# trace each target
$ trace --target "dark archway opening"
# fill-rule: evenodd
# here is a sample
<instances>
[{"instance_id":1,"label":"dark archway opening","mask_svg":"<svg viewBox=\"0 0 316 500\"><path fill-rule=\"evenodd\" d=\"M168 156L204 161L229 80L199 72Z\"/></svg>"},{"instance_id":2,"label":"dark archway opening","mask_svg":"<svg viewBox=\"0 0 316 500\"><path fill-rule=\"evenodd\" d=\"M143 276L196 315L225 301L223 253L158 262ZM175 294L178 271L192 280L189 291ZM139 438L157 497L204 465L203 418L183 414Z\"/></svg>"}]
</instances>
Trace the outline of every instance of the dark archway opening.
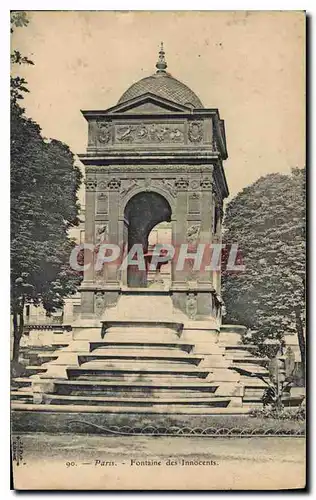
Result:
<instances>
[{"instance_id":1,"label":"dark archway opening","mask_svg":"<svg viewBox=\"0 0 316 500\"><path fill-rule=\"evenodd\" d=\"M156 192L147 191L136 194L129 200L125 208L124 217L127 228L126 234L128 251L130 251L135 244L141 245L144 255L147 254L149 244L148 237L152 229L158 224L165 221L170 223L172 213L170 205L164 197ZM127 285L130 287L147 287L147 271L143 269L139 269L139 266L129 265L127 271Z\"/></svg>"}]
</instances>

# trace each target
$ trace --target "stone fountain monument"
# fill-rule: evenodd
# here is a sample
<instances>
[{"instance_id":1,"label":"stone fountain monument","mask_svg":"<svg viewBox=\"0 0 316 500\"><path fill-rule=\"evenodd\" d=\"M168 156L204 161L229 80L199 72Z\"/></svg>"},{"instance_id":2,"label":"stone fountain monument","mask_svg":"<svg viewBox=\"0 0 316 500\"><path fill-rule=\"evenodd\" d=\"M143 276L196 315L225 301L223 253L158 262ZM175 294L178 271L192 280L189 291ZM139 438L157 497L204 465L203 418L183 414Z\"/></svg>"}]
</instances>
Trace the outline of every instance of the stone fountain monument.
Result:
<instances>
[{"instance_id":1,"label":"stone fountain monument","mask_svg":"<svg viewBox=\"0 0 316 500\"><path fill-rule=\"evenodd\" d=\"M251 346L241 345L240 338L245 327L220 327L222 310L220 272L205 265L196 269L194 265L194 254L202 243L206 248L221 243L221 228L223 213L223 201L229 194L222 162L227 158L224 121L220 117L218 109L204 107L196 93L168 73L164 50L161 46L155 73L131 85L112 108L104 110L90 110L81 112L88 123L88 149L80 158L85 167L86 210L85 219L85 243L99 247L105 243L121 249L124 256L136 245L143 249L145 257L151 256L148 241L151 230L162 222L169 223L172 244L178 258L171 259L171 274L169 283L151 285L148 281L148 257L146 267L138 270L132 262L122 267L122 258L113 259L100 267L95 266L96 253L91 251L81 288L81 302L67 342L60 341L51 352L39 353L36 361L28 367L30 376L21 379L13 405L18 410L29 409L76 412L88 414L156 413L165 414L200 414L243 411L260 401L263 384L257 379L244 379L233 367L246 367L260 373L265 370L251 353ZM181 251L185 252L183 266L178 265Z\"/></svg>"}]
</instances>

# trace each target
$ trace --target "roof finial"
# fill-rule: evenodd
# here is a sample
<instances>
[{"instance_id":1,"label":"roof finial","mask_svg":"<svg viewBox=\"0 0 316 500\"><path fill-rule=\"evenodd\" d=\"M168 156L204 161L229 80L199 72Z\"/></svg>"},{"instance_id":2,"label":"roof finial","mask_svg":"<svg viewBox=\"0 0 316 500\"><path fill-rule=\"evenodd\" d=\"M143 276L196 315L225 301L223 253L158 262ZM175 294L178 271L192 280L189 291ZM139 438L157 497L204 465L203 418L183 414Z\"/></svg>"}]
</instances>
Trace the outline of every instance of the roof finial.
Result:
<instances>
[{"instance_id":1,"label":"roof finial","mask_svg":"<svg viewBox=\"0 0 316 500\"><path fill-rule=\"evenodd\" d=\"M166 72L167 64L165 60L165 53L164 51L163 42L161 42L161 47L159 53L159 57L158 61L156 65L157 71L157 73L161 73L161 72L165 73Z\"/></svg>"}]
</instances>

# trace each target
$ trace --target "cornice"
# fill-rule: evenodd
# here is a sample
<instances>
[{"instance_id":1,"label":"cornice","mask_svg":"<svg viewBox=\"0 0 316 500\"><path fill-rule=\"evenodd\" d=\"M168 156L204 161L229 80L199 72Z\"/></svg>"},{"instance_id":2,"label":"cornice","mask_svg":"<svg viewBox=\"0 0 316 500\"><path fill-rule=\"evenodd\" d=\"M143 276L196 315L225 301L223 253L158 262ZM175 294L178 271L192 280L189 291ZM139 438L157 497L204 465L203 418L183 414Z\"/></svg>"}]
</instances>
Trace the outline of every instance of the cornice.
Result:
<instances>
[{"instance_id":1,"label":"cornice","mask_svg":"<svg viewBox=\"0 0 316 500\"><path fill-rule=\"evenodd\" d=\"M199 147L194 148L190 147L185 150L184 147L181 151L177 151L173 148L161 150L153 149L152 151L146 150L133 151L123 149L112 149L106 152L90 152L78 155L81 161L85 165L91 165L119 163L129 164L138 163L144 164L149 163L156 162L183 163L194 163L213 162L219 158L220 154L211 150L211 148L202 151Z\"/></svg>"}]
</instances>

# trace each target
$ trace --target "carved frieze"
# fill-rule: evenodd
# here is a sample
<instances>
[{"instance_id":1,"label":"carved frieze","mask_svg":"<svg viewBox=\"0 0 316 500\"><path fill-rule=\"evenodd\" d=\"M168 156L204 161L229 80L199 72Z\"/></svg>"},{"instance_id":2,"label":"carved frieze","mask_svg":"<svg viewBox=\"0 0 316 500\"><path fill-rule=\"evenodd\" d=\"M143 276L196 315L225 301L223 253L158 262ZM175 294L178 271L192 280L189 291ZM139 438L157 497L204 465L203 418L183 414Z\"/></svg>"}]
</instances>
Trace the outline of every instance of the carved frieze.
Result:
<instances>
[{"instance_id":1,"label":"carved frieze","mask_svg":"<svg viewBox=\"0 0 316 500\"><path fill-rule=\"evenodd\" d=\"M95 191L97 184L97 183L96 179L92 179L88 178L85 180L86 190L89 191Z\"/></svg>"},{"instance_id":2,"label":"carved frieze","mask_svg":"<svg viewBox=\"0 0 316 500\"><path fill-rule=\"evenodd\" d=\"M188 138L190 142L195 143L201 143L203 138L203 121L191 121L189 122L188 133Z\"/></svg>"},{"instance_id":3,"label":"carved frieze","mask_svg":"<svg viewBox=\"0 0 316 500\"><path fill-rule=\"evenodd\" d=\"M186 191L188 188L189 183L188 179L187 179L183 177L176 179L175 184L175 188L176 186L177 191Z\"/></svg>"},{"instance_id":4,"label":"carved frieze","mask_svg":"<svg viewBox=\"0 0 316 500\"><path fill-rule=\"evenodd\" d=\"M119 191L120 189L121 184L121 180L117 178L112 178L108 183L108 187L110 191Z\"/></svg>"},{"instance_id":5,"label":"carved frieze","mask_svg":"<svg viewBox=\"0 0 316 500\"><path fill-rule=\"evenodd\" d=\"M184 143L184 124L156 123L141 123L136 125L130 124L115 125L115 140L120 143L135 143L139 144L160 143Z\"/></svg>"},{"instance_id":6,"label":"carved frieze","mask_svg":"<svg viewBox=\"0 0 316 500\"><path fill-rule=\"evenodd\" d=\"M203 180L202 178L200 185L202 190L212 190L213 188L213 183L211 179L209 178L204 178Z\"/></svg>"},{"instance_id":7,"label":"carved frieze","mask_svg":"<svg viewBox=\"0 0 316 500\"><path fill-rule=\"evenodd\" d=\"M200 181L197 179L191 179L190 184L190 188L193 190L199 190L200 188Z\"/></svg>"},{"instance_id":8,"label":"carved frieze","mask_svg":"<svg viewBox=\"0 0 316 500\"><path fill-rule=\"evenodd\" d=\"M151 179L152 178L148 177L146 178L145 178L144 182L144 186L147 191L150 189L151 185Z\"/></svg>"},{"instance_id":9,"label":"carved frieze","mask_svg":"<svg viewBox=\"0 0 316 500\"><path fill-rule=\"evenodd\" d=\"M169 192L172 196L176 196L176 192L175 183L174 179L162 178L164 179L156 179L156 183L164 190Z\"/></svg>"},{"instance_id":10,"label":"carved frieze","mask_svg":"<svg viewBox=\"0 0 316 500\"><path fill-rule=\"evenodd\" d=\"M100 191L108 189L107 188L107 182L103 180L102 180L98 182L97 186Z\"/></svg>"},{"instance_id":11,"label":"carved frieze","mask_svg":"<svg viewBox=\"0 0 316 500\"><path fill-rule=\"evenodd\" d=\"M104 121L98 120L96 123L97 128L96 137L98 142L102 144L105 144L110 142L111 136L111 123L108 121Z\"/></svg>"},{"instance_id":12,"label":"carved frieze","mask_svg":"<svg viewBox=\"0 0 316 500\"><path fill-rule=\"evenodd\" d=\"M164 163L165 164L141 165L129 164L125 163L120 165L114 166L86 166L86 172L89 172L91 174L109 174L118 175L122 172L134 172L138 174L141 172L147 173L151 172L168 173L177 173L181 174L196 173L197 169L196 165L179 165ZM199 171L203 172L206 176L207 175L211 176L214 168L213 165L203 165L199 167Z\"/></svg>"},{"instance_id":13,"label":"carved frieze","mask_svg":"<svg viewBox=\"0 0 316 500\"><path fill-rule=\"evenodd\" d=\"M124 180L122 185L121 187L121 191L120 193L122 197L124 196L134 189L141 186L140 180L138 179L126 179L128 180Z\"/></svg>"}]
</instances>

